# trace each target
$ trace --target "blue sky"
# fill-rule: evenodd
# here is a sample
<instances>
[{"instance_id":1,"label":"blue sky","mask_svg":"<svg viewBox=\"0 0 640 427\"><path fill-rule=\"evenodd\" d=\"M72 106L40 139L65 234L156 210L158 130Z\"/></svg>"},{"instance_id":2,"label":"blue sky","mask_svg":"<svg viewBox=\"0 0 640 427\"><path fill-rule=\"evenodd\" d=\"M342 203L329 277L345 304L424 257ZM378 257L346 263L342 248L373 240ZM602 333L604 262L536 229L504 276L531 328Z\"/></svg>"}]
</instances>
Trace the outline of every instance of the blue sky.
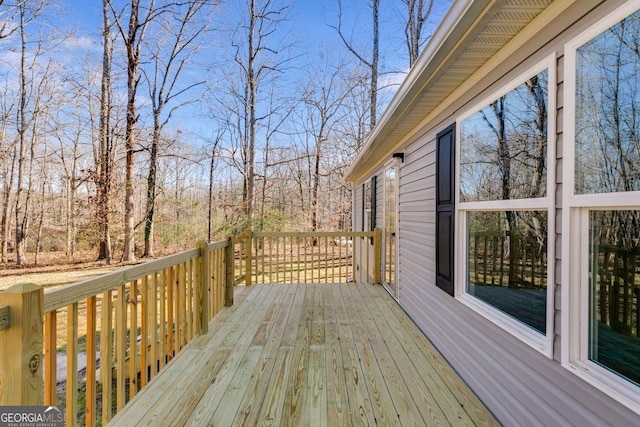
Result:
<instances>
[{"instance_id":1,"label":"blue sky","mask_svg":"<svg viewBox=\"0 0 640 427\"><path fill-rule=\"evenodd\" d=\"M336 31L329 26L337 24L338 0L294 0L288 12L288 20L281 25L288 31L287 40L296 45L297 55L301 56L304 64L306 53L334 52L338 55L349 56ZM394 85L381 95L388 101L407 71L408 63L403 31L404 3L400 0L381 0L380 27L380 44L381 86L386 86L390 82ZM59 14L52 19L55 25L59 25L76 36L75 55L82 55L82 49L94 49L101 52L100 40L102 0L62 0ZM345 33L351 35L355 48L368 56L370 51L371 13L368 0L343 0L343 27ZM237 13L234 9L244 4L246 0L225 0L215 13L213 26L232 25ZM181 113L182 120L193 122L189 127L199 134L208 132L205 128L211 125L205 124L202 129L196 129L203 123L192 110ZM451 1L437 1L434 17L441 18L445 13ZM212 51L210 55L225 61L225 51ZM221 46L225 45L225 40L221 39L211 42ZM147 93L142 87L139 96L144 97ZM434 23L426 32L431 33L435 27ZM125 4L124 0L118 0L117 4ZM218 37L222 37L220 33L215 33Z\"/></svg>"}]
</instances>

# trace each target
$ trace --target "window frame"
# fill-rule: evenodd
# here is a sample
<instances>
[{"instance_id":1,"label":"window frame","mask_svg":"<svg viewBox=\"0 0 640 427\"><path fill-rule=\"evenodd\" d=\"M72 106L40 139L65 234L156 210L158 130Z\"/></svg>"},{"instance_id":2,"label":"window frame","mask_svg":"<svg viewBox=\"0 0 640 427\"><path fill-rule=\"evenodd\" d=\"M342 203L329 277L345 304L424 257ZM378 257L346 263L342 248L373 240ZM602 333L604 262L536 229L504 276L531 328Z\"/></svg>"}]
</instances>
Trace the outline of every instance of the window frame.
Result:
<instances>
[{"instance_id":1,"label":"window frame","mask_svg":"<svg viewBox=\"0 0 640 427\"><path fill-rule=\"evenodd\" d=\"M556 76L556 56L554 52L515 76L477 103L473 105L456 119L456 141L455 168L456 174L455 191L454 230L456 236L462 236L457 239L454 260L455 276L459 278L455 285L455 298L493 323L549 358L553 358L555 277L554 273L555 255L555 204L556 108L557 81ZM547 145L546 196L538 198L460 202L460 165L462 134L461 130L462 122L483 109L499 98L507 94L541 72L546 70L548 80L547 131ZM547 239L547 267L546 334L541 333L467 292L468 267L466 262L468 257L467 224L467 212L478 211L511 211L546 211L548 220Z\"/></svg>"},{"instance_id":2,"label":"window frame","mask_svg":"<svg viewBox=\"0 0 640 427\"><path fill-rule=\"evenodd\" d=\"M624 19L640 10L640 5L628 2L615 10L568 42L564 46L564 117L562 213L561 218L564 231L561 237L562 250L561 255L563 261L561 275L561 342L562 348L561 365L585 381L634 411L640 414L640 387L594 362L589 359L590 280L589 275L589 212L596 210L640 210L640 203L631 201L640 200L640 191L608 193L576 194L575 187L575 155L576 61L578 49Z\"/></svg>"}]
</instances>

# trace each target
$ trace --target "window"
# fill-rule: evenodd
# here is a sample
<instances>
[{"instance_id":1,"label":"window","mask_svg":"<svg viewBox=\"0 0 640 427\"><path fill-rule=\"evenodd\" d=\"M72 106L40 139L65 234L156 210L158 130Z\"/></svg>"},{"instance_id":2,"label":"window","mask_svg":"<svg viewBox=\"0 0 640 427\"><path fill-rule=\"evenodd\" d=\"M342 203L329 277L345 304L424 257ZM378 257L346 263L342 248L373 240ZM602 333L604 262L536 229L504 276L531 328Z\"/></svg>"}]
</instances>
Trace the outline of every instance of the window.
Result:
<instances>
[{"instance_id":1,"label":"window","mask_svg":"<svg viewBox=\"0 0 640 427\"><path fill-rule=\"evenodd\" d=\"M470 112L459 121L459 147L458 166L459 174L456 235L465 236L462 247L457 252L459 274L464 280L458 286L459 298L485 316L547 355L551 355L552 335L552 293L549 285L553 283L549 261L554 259L550 238L553 234L553 223L548 216L552 212L553 168L548 167L553 152L552 125L555 119L548 117L555 109L550 88L554 88L552 71L555 66L555 58L548 58Z\"/></svg>"},{"instance_id":2,"label":"window","mask_svg":"<svg viewBox=\"0 0 640 427\"><path fill-rule=\"evenodd\" d=\"M375 221L376 217L376 176L373 176L371 179L363 184L363 226L362 231L371 231L375 230L376 225Z\"/></svg>"},{"instance_id":3,"label":"window","mask_svg":"<svg viewBox=\"0 0 640 427\"><path fill-rule=\"evenodd\" d=\"M563 347L568 349L563 356L563 363L579 375L617 399L638 411L640 407L640 251L640 52L640 13L637 3L629 2L565 46L566 67L565 86L566 136L563 154L564 164L563 224L569 224L563 234L563 257L570 262L563 265L563 278L562 301L563 322L567 327L563 334Z\"/></svg>"}]
</instances>

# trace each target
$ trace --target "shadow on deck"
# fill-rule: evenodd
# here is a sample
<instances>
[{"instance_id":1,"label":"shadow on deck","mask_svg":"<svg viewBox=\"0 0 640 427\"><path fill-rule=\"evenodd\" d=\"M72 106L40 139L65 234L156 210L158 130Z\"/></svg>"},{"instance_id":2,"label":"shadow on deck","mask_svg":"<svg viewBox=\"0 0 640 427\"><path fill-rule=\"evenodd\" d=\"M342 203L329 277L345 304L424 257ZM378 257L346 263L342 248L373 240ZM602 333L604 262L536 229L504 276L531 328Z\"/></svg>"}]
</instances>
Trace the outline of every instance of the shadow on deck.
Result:
<instances>
[{"instance_id":1,"label":"shadow on deck","mask_svg":"<svg viewBox=\"0 0 640 427\"><path fill-rule=\"evenodd\" d=\"M300 284L296 285L256 285L238 289L235 305L224 310L210 322L208 334L198 337L186 346L171 363L114 418L109 425L199 426L264 425L346 426L355 425L498 425L494 418L381 286L354 284Z\"/></svg>"}]
</instances>

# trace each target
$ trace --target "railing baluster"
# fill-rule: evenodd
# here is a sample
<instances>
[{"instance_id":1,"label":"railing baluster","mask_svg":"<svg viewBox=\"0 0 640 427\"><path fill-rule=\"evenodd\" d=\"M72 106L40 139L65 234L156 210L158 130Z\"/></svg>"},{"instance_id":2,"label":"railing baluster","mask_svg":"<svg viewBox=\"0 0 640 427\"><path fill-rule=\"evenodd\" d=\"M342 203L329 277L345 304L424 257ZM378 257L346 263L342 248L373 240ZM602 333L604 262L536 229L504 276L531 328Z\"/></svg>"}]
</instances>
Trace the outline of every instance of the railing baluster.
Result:
<instances>
[{"instance_id":1,"label":"railing baluster","mask_svg":"<svg viewBox=\"0 0 640 427\"><path fill-rule=\"evenodd\" d=\"M147 383L148 362L147 355L149 346L148 341L150 320L149 307L150 298L149 295L149 289L148 276L144 276L141 281L141 287L140 291L141 295L141 324L140 326L141 330L140 337L141 335L140 348L140 377L139 384L141 389L145 387Z\"/></svg>"},{"instance_id":2,"label":"railing baluster","mask_svg":"<svg viewBox=\"0 0 640 427\"><path fill-rule=\"evenodd\" d=\"M158 296L158 273L154 272L151 276L151 283L149 283L148 295L149 299L148 305L150 310L150 321L148 325L150 329L150 359L149 357L150 367L149 377L151 380L155 376L158 358L158 303L159 305Z\"/></svg>"},{"instance_id":3,"label":"railing baluster","mask_svg":"<svg viewBox=\"0 0 640 427\"><path fill-rule=\"evenodd\" d=\"M96 359L96 336L97 324L96 320L97 304L97 298L94 296L87 299L87 311L86 315L87 319L86 336L86 384L85 413L85 426L90 427L94 426L96 418L96 372L97 368Z\"/></svg>"},{"instance_id":4,"label":"railing baluster","mask_svg":"<svg viewBox=\"0 0 640 427\"><path fill-rule=\"evenodd\" d=\"M167 357L165 361L169 361L173 356L174 344L174 291L173 268L172 266L166 270L166 287L167 295L166 299L167 303L166 314L167 318L166 345L166 353Z\"/></svg>"},{"instance_id":5,"label":"railing baluster","mask_svg":"<svg viewBox=\"0 0 640 427\"><path fill-rule=\"evenodd\" d=\"M138 317L137 302L137 281L130 282L129 293L129 302L128 306L129 318L129 367L129 399L133 398L137 392L137 321Z\"/></svg>"},{"instance_id":6,"label":"railing baluster","mask_svg":"<svg viewBox=\"0 0 640 427\"><path fill-rule=\"evenodd\" d=\"M101 312L101 330L100 363L100 369L102 385L102 425L106 425L112 416L111 402L112 390L112 368L113 346L113 335L112 312L113 307L112 296L112 291L108 291L103 294Z\"/></svg>"},{"instance_id":7,"label":"railing baluster","mask_svg":"<svg viewBox=\"0 0 640 427\"><path fill-rule=\"evenodd\" d=\"M280 261L279 254L280 239L281 238L277 237L273 240L275 240L275 264L274 262L275 268L275 282L273 283L280 283L280 271L281 269L279 265Z\"/></svg>"},{"instance_id":8,"label":"railing baluster","mask_svg":"<svg viewBox=\"0 0 640 427\"><path fill-rule=\"evenodd\" d=\"M127 330L126 321L126 313L127 309L126 304L126 285L122 285L118 287L116 302L116 323L115 327L116 343L116 367L117 371L116 380L116 408L119 412L125 405L125 377L126 355L126 334Z\"/></svg>"},{"instance_id":9,"label":"railing baluster","mask_svg":"<svg viewBox=\"0 0 640 427\"><path fill-rule=\"evenodd\" d=\"M161 273L159 288L160 288L160 325L159 350L158 354L159 358L159 369L162 369L165 365L169 351L168 340L168 332L171 328L168 325L168 305L169 297L167 269L164 269Z\"/></svg>"},{"instance_id":10,"label":"railing baluster","mask_svg":"<svg viewBox=\"0 0 640 427\"><path fill-rule=\"evenodd\" d=\"M44 404L50 406L55 406L57 398L57 391L56 387L57 383L56 373L57 365L57 311L55 310L44 315L44 362L45 366L44 389Z\"/></svg>"},{"instance_id":11,"label":"railing baluster","mask_svg":"<svg viewBox=\"0 0 640 427\"><path fill-rule=\"evenodd\" d=\"M311 279L310 283L315 283L316 277L316 252L318 248L317 245L317 237L314 236L309 239L310 240L311 254Z\"/></svg>"},{"instance_id":12,"label":"railing baluster","mask_svg":"<svg viewBox=\"0 0 640 427\"><path fill-rule=\"evenodd\" d=\"M183 346L192 339L193 335L193 324L194 320L193 315L193 306L194 308L193 300L194 294L192 274L193 274L192 264L191 260L186 263L185 267L184 272L185 279L184 279L186 290L185 297L186 295L186 309L185 313L186 331L183 338Z\"/></svg>"},{"instance_id":13,"label":"railing baluster","mask_svg":"<svg viewBox=\"0 0 640 427\"><path fill-rule=\"evenodd\" d=\"M330 283L335 283L339 282L339 277L337 281L336 282L335 267L335 256L336 242L335 238L334 238L331 245L331 268L332 282Z\"/></svg>"},{"instance_id":14,"label":"railing baluster","mask_svg":"<svg viewBox=\"0 0 640 427\"><path fill-rule=\"evenodd\" d=\"M343 261L342 254L342 243L340 240L338 247L338 273L339 279L341 282L343 277L342 272L342 265ZM346 242L348 243L348 239Z\"/></svg>"},{"instance_id":15,"label":"railing baluster","mask_svg":"<svg viewBox=\"0 0 640 427\"><path fill-rule=\"evenodd\" d=\"M178 353L181 349L184 316L183 315L183 309L184 291L181 280L181 273L183 265L178 263L174 270L174 281L173 279L175 301L174 302L174 317L175 321L174 342L174 355Z\"/></svg>"},{"instance_id":16,"label":"railing baluster","mask_svg":"<svg viewBox=\"0 0 640 427\"><path fill-rule=\"evenodd\" d=\"M297 262L296 266L297 274L297 283L300 283L301 272L300 261L301 257L300 248L300 236L296 236L297 250Z\"/></svg>"},{"instance_id":17,"label":"railing baluster","mask_svg":"<svg viewBox=\"0 0 640 427\"><path fill-rule=\"evenodd\" d=\"M78 381L77 382L78 362L78 350L77 346L78 336L78 303L73 303L67 307L67 332L66 355L66 422L66 426L75 426L77 423L76 417L77 411Z\"/></svg>"},{"instance_id":18,"label":"railing baluster","mask_svg":"<svg viewBox=\"0 0 640 427\"><path fill-rule=\"evenodd\" d=\"M322 251L322 255L324 258L325 274L325 278L324 284L328 283L328 246L327 241L328 243L328 238L326 235L324 238L324 250Z\"/></svg>"}]
</instances>

